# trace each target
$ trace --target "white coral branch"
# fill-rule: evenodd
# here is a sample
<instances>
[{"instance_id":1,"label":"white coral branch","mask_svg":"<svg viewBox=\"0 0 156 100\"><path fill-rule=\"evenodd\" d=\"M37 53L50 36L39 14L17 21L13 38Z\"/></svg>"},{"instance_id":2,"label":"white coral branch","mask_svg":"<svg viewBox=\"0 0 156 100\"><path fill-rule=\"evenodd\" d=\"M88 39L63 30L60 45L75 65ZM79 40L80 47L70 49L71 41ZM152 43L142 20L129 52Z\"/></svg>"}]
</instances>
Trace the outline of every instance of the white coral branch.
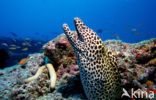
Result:
<instances>
[{"instance_id":1,"label":"white coral branch","mask_svg":"<svg viewBox=\"0 0 156 100\"><path fill-rule=\"evenodd\" d=\"M39 76L40 75L41 75L43 71L46 67L47 66L41 66L38 70L36 74L33 76L25 80L25 82L30 82L37 79Z\"/></svg>"},{"instance_id":2,"label":"white coral branch","mask_svg":"<svg viewBox=\"0 0 156 100\"><path fill-rule=\"evenodd\" d=\"M54 69L53 65L48 63L47 65L48 71L49 69L50 79L50 86L51 88L55 88L57 76L56 75L55 69Z\"/></svg>"},{"instance_id":3,"label":"white coral branch","mask_svg":"<svg viewBox=\"0 0 156 100\"><path fill-rule=\"evenodd\" d=\"M35 75L25 80L26 84L28 82L30 82L37 79L39 76L40 75L41 75L46 67L47 67L50 75L50 86L51 88L55 88L56 82L57 77L56 74L55 70L52 64L48 63L47 65L43 66L40 67Z\"/></svg>"}]
</instances>

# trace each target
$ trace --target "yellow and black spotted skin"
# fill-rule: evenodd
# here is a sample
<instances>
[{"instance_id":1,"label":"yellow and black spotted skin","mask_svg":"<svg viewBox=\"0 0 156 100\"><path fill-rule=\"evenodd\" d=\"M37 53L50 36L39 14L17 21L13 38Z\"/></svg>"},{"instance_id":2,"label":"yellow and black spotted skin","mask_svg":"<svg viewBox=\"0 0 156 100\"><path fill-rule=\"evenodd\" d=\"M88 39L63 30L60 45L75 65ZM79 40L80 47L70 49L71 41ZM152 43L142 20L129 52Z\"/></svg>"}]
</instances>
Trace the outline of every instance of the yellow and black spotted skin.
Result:
<instances>
[{"instance_id":1,"label":"yellow and black spotted skin","mask_svg":"<svg viewBox=\"0 0 156 100\"><path fill-rule=\"evenodd\" d=\"M76 55L77 62L79 66L80 72L81 81L86 95L89 100L116 100L116 98L120 98L121 88L121 83L120 76L116 62L116 59L112 56L111 52L108 52L104 46L102 41L96 33L85 25L79 18L75 18L74 20L77 32L77 36L72 32L66 24L63 25L63 28L66 35L74 50L74 52Z\"/></svg>"}]
</instances>

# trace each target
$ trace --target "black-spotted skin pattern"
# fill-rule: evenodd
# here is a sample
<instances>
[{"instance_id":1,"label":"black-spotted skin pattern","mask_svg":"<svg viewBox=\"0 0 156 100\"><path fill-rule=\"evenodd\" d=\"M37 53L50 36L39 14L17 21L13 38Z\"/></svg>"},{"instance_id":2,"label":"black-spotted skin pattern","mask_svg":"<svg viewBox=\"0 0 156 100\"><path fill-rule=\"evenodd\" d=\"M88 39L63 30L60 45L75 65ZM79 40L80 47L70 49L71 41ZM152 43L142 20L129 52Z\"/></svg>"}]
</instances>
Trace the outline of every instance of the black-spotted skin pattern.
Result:
<instances>
[{"instance_id":1,"label":"black-spotted skin pattern","mask_svg":"<svg viewBox=\"0 0 156 100\"><path fill-rule=\"evenodd\" d=\"M64 31L67 37L73 48L76 55L78 65L79 65L81 81L86 95L89 100L115 100L120 97L121 89L121 83L120 76L116 62L116 59L112 56L111 52L108 52L104 46L102 41L96 33L85 25L79 18L76 18L74 19L77 32L77 36L71 31L70 30L66 23L63 26Z\"/></svg>"}]
</instances>

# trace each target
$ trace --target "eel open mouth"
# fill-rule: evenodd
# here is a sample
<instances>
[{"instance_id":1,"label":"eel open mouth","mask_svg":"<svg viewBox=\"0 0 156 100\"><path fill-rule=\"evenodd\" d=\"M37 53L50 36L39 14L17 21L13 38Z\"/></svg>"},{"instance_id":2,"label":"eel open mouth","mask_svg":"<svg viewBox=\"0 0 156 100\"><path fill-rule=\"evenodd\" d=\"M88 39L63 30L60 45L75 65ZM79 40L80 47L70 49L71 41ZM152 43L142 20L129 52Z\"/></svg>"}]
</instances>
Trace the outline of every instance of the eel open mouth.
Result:
<instances>
[{"instance_id":1,"label":"eel open mouth","mask_svg":"<svg viewBox=\"0 0 156 100\"><path fill-rule=\"evenodd\" d=\"M76 34L70 30L70 29L67 24L63 24L63 28L66 35L69 41L74 48L78 50L84 51L85 44L84 41L84 37L85 33L84 35L84 30L87 28L83 22L78 18L74 18L75 25L77 32L77 34Z\"/></svg>"},{"instance_id":2,"label":"eel open mouth","mask_svg":"<svg viewBox=\"0 0 156 100\"><path fill-rule=\"evenodd\" d=\"M74 18L75 27L77 32L77 37L80 41L84 42L84 34L81 32L86 29L84 28L86 27L84 23L78 18Z\"/></svg>"}]
</instances>

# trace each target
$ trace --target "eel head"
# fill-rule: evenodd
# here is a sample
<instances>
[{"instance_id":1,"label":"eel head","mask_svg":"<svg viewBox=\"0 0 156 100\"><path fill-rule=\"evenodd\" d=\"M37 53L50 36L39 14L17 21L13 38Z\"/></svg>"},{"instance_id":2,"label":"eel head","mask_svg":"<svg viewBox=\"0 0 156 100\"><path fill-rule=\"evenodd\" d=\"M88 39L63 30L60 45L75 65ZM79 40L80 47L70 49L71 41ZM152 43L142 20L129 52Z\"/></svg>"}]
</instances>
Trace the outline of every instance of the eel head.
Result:
<instances>
[{"instance_id":1,"label":"eel head","mask_svg":"<svg viewBox=\"0 0 156 100\"><path fill-rule=\"evenodd\" d=\"M87 59L94 60L98 57L95 57L101 54L99 53L104 53L105 49L103 45L103 42L102 41L96 33L91 29L86 26L83 22L83 21L78 18L74 18L75 25L77 33L77 35L75 35L73 31L70 30L67 24L63 24L63 28L66 35L73 48L75 53L76 53L76 55L80 56L80 55L85 57Z\"/></svg>"}]
</instances>

